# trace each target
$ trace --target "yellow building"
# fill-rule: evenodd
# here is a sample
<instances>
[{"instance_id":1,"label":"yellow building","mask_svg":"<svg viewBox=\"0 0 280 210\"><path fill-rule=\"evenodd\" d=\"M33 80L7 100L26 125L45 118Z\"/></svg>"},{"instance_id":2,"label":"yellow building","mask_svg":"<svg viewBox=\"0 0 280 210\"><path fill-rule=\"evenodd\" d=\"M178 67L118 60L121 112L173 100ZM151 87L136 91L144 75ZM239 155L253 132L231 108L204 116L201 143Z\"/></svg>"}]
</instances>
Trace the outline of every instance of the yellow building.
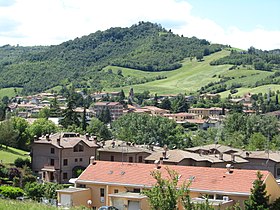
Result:
<instances>
[{"instance_id":1,"label":"yellow building","mask_svg":"<svg viewBox=\"0 0 280 210\"><path fill-rule=\"evenodd\" d=\"M128 163L101 161L96 161L91 158L91 163L81 175L77 179L75 183L76 187L60 190L58 190L58 201L61 206L73 206L83 205L95 209L105 205L112 205L121 210L137 210L139 209L146 210L150 209L147 197L141 193L142 190L151 188L156 183L155 179L151 176L151 172L155 170L161 171L163 177L167 177L166 166L162 165L135 163ZM186 166L170 165L167 167L178 172L180 176L179 185L186 181L192 180L190 187L190 195L193 202L204 202L206 197L208 197L210 204L222 210L239 202L242 208L244 205L244 200L247 200L250 194L250 190L253 186L253 181L257 179L256 170L246 170L226 168L214 168ZM270 197L270 203L280 196L280 189L271 173L267 171L260 171L263 175L263 179L266 185L266 189ZM180 210L184 208L178 204Z\"/></svg>"}]
</instances>

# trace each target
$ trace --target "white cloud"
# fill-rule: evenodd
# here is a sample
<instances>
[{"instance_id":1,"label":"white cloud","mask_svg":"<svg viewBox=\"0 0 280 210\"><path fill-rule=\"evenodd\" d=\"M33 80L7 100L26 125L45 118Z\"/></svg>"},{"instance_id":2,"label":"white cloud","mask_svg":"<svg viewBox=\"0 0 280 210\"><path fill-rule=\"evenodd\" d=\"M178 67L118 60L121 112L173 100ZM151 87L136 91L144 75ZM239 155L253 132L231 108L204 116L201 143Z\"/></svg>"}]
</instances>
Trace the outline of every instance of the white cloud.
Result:
<instances>
[{"instance_id":1,"label":"white cloud","mask_svg":"<svg viewBox=\"0 0 280 210\"><path fill-rule=\"evenodd\" d=\"M218 25L213 20L193 16L191 12L192 7L187 1L165 0L80 0L18 0L12 4L9 4L4 7L0 7L0 19L9 19L13 27L10 27L10 31L0 33L0 45L8 44L33 45L47 45L56 44L92 33L98 30L105 30L111 27L128 27L140 21L148 21L155 22L167 27L171 28L173 32L187 36L195 36L199 38L204 38L212 42L226 44L245 49L251 46L264 49L271 49L280 48L280 44L278 40L280 31L266 31L260 27L252 31L242 31L235 27L230 27L225 29ZM9 28L7 23L5 27Z\"/></svg>"}]
</instances>

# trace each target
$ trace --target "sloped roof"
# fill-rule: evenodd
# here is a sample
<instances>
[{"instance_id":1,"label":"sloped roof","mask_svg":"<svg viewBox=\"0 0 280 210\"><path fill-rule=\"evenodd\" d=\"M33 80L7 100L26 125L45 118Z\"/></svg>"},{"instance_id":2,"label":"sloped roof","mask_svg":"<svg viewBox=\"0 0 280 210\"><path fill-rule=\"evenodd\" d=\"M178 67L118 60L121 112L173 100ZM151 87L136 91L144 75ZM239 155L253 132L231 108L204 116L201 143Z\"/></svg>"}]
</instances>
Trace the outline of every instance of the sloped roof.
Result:
<instances>
[{"instance_id":1,"label":"sloped roof","mask_svg":"<svg viewBox=\"0 0 280 210\"><path fill-rule=\"evenodd\" d=\"M260 151L244 151L237 153L237 154L244 158L249 159L255 159L270 160L279 163L280 161L280 152L278 151ZM250 155L248 157L246 154L246 153Z\"/></svg>"},{"instance_id":2,"label":"sloped roof","mask_svg":"<svg viewBox=\"0 0 280 210\"><path fill-rule=\"evenodd\" d=\"M45 137L39 139L34 141L34 144L49 144L59 148L72 148L80 142L82 142L86 145L90 147L98 147L98 146L93 139L89 138L89 140L84 136L67 137L63 137L63 133L58 133L51 135L49 138L49 140ZM60 142L58 142L58 139L60 139Z\"/></svg>"},{"instance_id":3,"label":"sloped roof","mask_svg":"<svg viewBox=\"0 0 280 210\"><path fill-rule=\"evenodd\" d=\"M256 178L257 171L253 170L231 169L231 173L228 173L226 168L217 168L201 167L185 166L171 165L167 167L178 172L180 176L179 185L193 178L192 184L190 186L190 191L203 192L213 192L229 194L249 195L252 184ZM82 174L77 178L77 183L89 183L127 186L150 187L155 184L155 179L151 176L151 172L158 169L166 179L167 173L165 165L157 169L154 164L126 163L103 161L95 161L95 164L90 164ZM267 171L261 171L264 181L270 173Z\"/></svg>"},{"instance_id":4,"label":"sloped roof","mask_svg":"<svg viewBox=\"0 0 280 210\"><path fill-rule=\"evenodd\" d=\"M205 150L209 151L215 149L219 151L221 153L225 153L230 151L241 152L242 150L235 148L219 144L208 144L210 145L199 146L185 149L188 151L194 152L200 150Z\"/></svg>"}]
</instances>

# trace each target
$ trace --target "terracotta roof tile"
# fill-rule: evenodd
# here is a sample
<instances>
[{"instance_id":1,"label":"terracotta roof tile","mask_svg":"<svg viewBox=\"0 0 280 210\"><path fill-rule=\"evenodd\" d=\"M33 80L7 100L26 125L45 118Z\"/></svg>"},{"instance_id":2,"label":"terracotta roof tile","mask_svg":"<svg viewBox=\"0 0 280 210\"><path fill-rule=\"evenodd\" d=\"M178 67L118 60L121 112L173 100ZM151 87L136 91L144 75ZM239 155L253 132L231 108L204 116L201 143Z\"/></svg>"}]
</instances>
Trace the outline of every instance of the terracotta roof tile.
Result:
<instances>
[{"instance_id":1,"label":"terracotta roof tile","mask_svg":"<svg viewBox=\"0 0 280 210\"><path fill-rule=\"evenodd\" d=\"M181 185L185 180L189 180L191 176L195 177L190 187L192 191L208 191L233 193L239 193L250 194L250 190L253 182L256 178L257 170L251 170L231 169L233 173L227 173L227 168L216 168L170 165L169 168L177 171L181 176L179 182ZM154 164L126 163L103 161L95 161L94 165L90 164L77 180L77 183L105 183L115 185L125 185L149 187L156 183L150 172L156 170L160 170L165 178L167 175L164 165L160 169L156 169ZM264 179L268 176L269 172L267 171L260 171L264 175Z\"/></svg>"}]
</instances>

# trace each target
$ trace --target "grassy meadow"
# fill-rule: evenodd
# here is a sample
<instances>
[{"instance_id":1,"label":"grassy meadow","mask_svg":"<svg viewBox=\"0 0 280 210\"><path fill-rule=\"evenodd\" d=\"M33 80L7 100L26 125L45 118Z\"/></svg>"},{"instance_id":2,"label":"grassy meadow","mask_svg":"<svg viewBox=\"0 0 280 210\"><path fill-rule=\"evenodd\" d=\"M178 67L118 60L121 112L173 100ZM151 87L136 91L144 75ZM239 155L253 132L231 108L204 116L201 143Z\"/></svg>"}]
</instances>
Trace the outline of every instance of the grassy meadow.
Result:
<instances>
[{"instance_id":1,"label":"grassy meadow","mask_svg":"<svg viewBox=\"0 0 280 210\"><path fill-rule=\"evenodd\" d=\"M137 85L133 85L134 92L142 92L148 89L151 93L164 94L172 94L185 93L187 94L194 93L202 87L211 82L215 82L220 80L220 77L230 77L231 79L224 83L229 87L233 84L242 84L243 88L238 88L239 92L234 95L242 95L247 92L257 93L262 92L266 92L267 86L262 86L255 88L248 88L255 84L256 82L274 73L272 72L253 70L248 70L247 67L240 67L239 69L229 70L232 65L209 66L211 61L225 56L229 54L229 51L224 50L205 57L203 62L199 62L195 59L191 60L188 58L182 62L183 66L177 70L160 72L149 72L113 66L106 67L105 70L111 68L114 73L116 73L118 69L121 69L124 76L133 76L138 78L149 77L154 77L158 75L163 75L167 77L166 79L158 80ZM118 91L122 88L127 94L132 86L127 86L125 87L108 89L103 90L108 92L113 91ZM279 90L280 85L268 85L271 86L271 90ZM221 92L222 97L227 97L230 91Z\"/></svg>"},{"instance_id":2,"label":"grassy meadow","mask_svg":"<svg viewBox=\"0 0 280 210\"><path fill-rule=\"evenodd\" d=\"M1 88L0 91L0 98L1 100L4 96L8 96L10 98L15 96L21 92L22 88ZM16 93L15 91L16 89Z\"/></svg>"},{"instance_id":3,"label":"grassy meadow","mask_svg":"<svg viewBox=\"0 0 280 210\"><path fill-rule=\"evenodd\" d=\"M10 147L7 147L2 145L2 147L0 147L0 160L3 163L7 164L14 163L14 160L18 158L24 158L22 159L30 158L30 155L29 157L28 152L21 150Z\"/></svg>"}]
</instances>

